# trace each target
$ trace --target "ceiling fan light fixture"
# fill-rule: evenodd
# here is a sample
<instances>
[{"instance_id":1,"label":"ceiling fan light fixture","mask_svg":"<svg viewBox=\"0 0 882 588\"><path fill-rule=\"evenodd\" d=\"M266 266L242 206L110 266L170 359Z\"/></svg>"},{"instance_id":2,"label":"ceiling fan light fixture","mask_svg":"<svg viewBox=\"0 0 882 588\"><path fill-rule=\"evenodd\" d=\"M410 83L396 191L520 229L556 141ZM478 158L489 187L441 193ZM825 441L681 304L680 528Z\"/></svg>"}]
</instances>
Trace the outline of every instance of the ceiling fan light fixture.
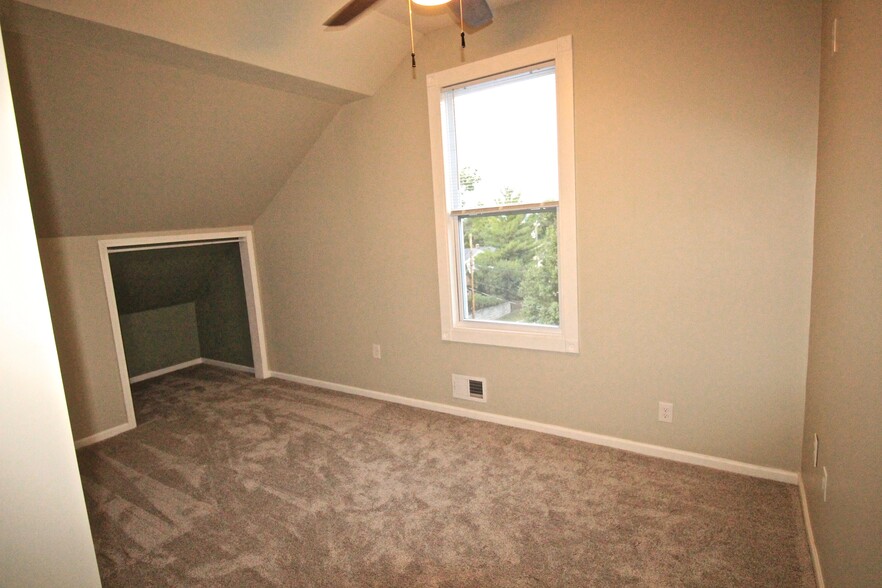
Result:
<instances>
[{"instance_id":1,"label":"ceiling fan light fixture","mask_svg":"<svg viewBox=\"0 0 882 588\"><path fill-rule=\"evenodd\" d=\"M436 6L448 3L451 0L413 0L413 3L418 5L425 6Z\"/></svg>"}]
</instances>

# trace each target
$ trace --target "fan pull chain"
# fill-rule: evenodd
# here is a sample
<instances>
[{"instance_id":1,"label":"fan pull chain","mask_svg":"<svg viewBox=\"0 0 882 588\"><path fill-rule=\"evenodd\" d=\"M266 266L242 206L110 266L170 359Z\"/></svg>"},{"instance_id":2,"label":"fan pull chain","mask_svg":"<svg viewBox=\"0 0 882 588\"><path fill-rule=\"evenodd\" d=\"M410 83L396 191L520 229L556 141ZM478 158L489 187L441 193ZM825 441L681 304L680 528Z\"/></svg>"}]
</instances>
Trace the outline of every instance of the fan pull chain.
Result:
<instances>
[{"instance_id":1,"label":"fan pull chain","mask_svg":"<svg viewBox=\"0 0 882 588\"><path fill-rule=\"evenodd\" d=\"M460 8L461 30L461 45L464 50L466 48L466 44L464 28L464 19L463 4L463 0L459 0Z\"/></svg>"},{"instance_id":2,"label":"fan pull chain","mask_svg":"<svg viewBox=\"0 0 882 588\"><path fill-rule=\"evenodd\" d=\"M416 68L415 49L414 35L413 24L413 17L412 0L408 0L409 15L410 27L411 49L412 64L412 68Z\"/></svg>"}]
</instances>

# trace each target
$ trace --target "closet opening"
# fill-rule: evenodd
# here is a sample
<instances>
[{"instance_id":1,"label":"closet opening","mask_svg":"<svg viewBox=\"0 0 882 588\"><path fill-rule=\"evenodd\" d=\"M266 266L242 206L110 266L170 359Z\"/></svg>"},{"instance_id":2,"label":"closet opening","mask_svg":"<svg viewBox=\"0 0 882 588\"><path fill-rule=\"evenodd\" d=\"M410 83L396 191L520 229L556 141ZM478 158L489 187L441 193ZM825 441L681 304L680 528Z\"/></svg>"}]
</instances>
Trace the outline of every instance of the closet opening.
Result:
<instances>
[{"instance_id":1,"label":"closet opening","mask_svg":"<svg viewBox=\"0 0 882 588\"><path fill-rule=\"evenodd\" d=\"M101 240L99 246L103 273L127 417L126 430L137 425L132 395L131 384L201 363L211 364L254 374L258 378L269 377L252 235L250 231L228 232Z\"/></svg>"}]
</instances>

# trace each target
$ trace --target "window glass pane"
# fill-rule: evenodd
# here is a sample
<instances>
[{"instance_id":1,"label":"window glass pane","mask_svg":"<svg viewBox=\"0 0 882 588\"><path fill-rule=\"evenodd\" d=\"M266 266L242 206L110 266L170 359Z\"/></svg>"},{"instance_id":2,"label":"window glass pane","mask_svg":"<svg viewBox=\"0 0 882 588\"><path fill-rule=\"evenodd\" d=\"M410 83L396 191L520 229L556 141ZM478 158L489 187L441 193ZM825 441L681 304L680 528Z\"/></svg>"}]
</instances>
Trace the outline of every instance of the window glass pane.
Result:
<instances>
[{"instance_id":1,"label":"window glass pane","mask_svg":"<svg viewBox=\"0 0 882 588\"><path fill-rule=\"evenodd\" d=\"M514 203L538 203L558 200L557 127L555 73L553 65L535 71L515 74L509 77L446 90L443 96L446 114L446 146L450 165L448 169L449 203L452 210L462 210Z\"/></svg>"},{"instance_id":2,"label":"window glass pane","mask_svg":"<svg viewBox=\"0 0 882 588\"><path fill-rule=\"evenodd\" d=\"M459 221L461 269L459 273L463 318L468 319L558 326L559 322L557 211L553 209L532 212L461 217Z\"/></svg>"}]
</instances>

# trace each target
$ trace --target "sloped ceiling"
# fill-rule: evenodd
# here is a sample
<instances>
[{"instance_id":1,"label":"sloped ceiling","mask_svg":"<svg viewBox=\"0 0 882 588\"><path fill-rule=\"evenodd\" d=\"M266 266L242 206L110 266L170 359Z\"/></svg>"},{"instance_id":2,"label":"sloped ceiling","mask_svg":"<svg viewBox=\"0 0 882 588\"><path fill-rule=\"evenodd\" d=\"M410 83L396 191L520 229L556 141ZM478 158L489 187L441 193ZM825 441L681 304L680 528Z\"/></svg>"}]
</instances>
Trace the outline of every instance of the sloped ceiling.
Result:
<instances>
[{"instance_id":1,"label":"sloped ceiling","mask_svg":"<svg viewBox=\"0 0 882 588\"><path fill-rule=\"evenodd\" d=\"M0 0L0 17L36 227L39 237L77 236L251 224L269 203L342 105L372 95L402 58L409 58L409 33L405 0L384 0L344 29L327 30L321 25L345 0L265 0L257 6L251 0L142 0L133 3L114 0ZM416 33L454 24L447 10L418 9ZM496 0L494 7L514 1Z\"/></svg>"},{"instance_id":2,"label":"sloped ceiling","mask_svg":"<svg viewBox=\"0 0 882 588\"><path fill-rule=\"evenodd\" d=\"M104 234L250 224L258 216L336 112L340 106L307 97L155 63L126 54L97 50L14 34L6 38L14 98L37 233L42 237Z\"/></svg>"}]
</instances>

